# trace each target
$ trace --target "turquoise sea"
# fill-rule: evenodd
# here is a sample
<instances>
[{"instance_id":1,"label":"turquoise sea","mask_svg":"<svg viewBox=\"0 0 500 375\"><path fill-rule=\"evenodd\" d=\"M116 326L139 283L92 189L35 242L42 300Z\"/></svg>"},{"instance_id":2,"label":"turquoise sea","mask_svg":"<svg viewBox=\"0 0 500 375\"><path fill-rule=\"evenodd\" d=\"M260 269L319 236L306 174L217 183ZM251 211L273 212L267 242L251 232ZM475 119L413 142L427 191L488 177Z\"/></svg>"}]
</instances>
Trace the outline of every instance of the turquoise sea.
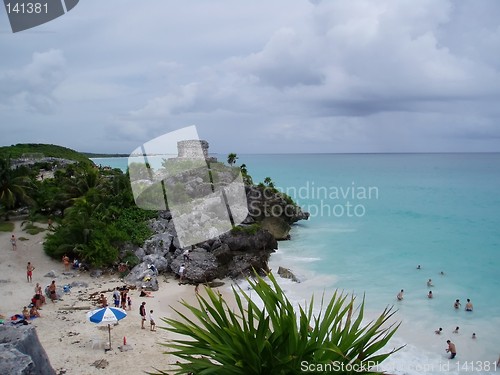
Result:
<instances>
[{"instance_id":1,"label":"turquoise sea","mask_svg":"<svg viewBox=\"0 0 500 375\"><path fill-rule=\"evenodd\" d=\"M323 291L328 294L338 288L361 298L365 293L368 316L373 315L392 305L398 309L395 319L403 323L392 342L393 346L407 344L405 348L385 362L381 369L396 374L488 373L493 371L500 352L500 302L498 298L500 283L500 154L288 154L284 155L239 155L238 163L245 163L256 183L270 176L275 185L293 197L312 217L299 223L291 230L292 240L281 242L279 249L271 258L271 267L276 270L279 265L292 269L303 282L299 284L283 281L283 285L290 298L299 303L309 299L313 292L318 298ZM126 169L127 158L94 159L95 163ZM447 338L456 343L458 355L454 361L448 361L445 351ZM473 313L463 311L467 297L475 304ZM397 302L395 295L404 288L404 301ZM452 303L459 298L463 308L455 310ZM443 335L435 335L434 330L443 327ZM427 287L427 279L432 279L433 287ZM426 298L431 289L435 298ZM456 326L460 327L458 334L452 333ZM476 333L477 339L471 339L472 333Z\"/></svg>"}]
</instances>

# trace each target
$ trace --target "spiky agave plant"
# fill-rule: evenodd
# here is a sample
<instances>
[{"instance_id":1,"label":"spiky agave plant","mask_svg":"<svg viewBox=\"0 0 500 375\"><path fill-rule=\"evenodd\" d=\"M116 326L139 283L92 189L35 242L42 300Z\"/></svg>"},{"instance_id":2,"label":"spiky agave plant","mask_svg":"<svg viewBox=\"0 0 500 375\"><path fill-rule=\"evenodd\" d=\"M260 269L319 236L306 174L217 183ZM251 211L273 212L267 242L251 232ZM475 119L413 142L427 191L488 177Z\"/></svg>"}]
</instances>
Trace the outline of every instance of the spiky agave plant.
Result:
<instances>
[{"instance_id":1,"label":"spiky agave plant","mask_svg":"<svg viewBox=\"0 0 500 375\"><path fill-rule=\"evenodd\" d=\"M191 314L184 314L175 309L177 319L161 319L167 326L162 328L188 338L172 340L162 345L174 350L164 353L179 357L181 361L176 363L176 374L219 374L224 375L247 374L297 374L306 371L328 369L328 373L377 373L370 369L403 347L397 348L381 353L382 349L398 329L399 324L387 322L395 313L388 307L374 320L363 326L364 301L355 309L355 298L336 291L327 305L322 297L319 315L313 315L314 297L310 299L309 307L305 309L300 306L296 311L273 276L269 274L269 284L259 276L249 282L251 287L261 299L263 307L259 307L242 288L232 288L237 307L232 311L221 295L207 287L207 298L197 295L199 307L193 306L184 301L180 302ZM166 375L166 371L156 370L155 375Z\"/></svg>"}]
</instances>

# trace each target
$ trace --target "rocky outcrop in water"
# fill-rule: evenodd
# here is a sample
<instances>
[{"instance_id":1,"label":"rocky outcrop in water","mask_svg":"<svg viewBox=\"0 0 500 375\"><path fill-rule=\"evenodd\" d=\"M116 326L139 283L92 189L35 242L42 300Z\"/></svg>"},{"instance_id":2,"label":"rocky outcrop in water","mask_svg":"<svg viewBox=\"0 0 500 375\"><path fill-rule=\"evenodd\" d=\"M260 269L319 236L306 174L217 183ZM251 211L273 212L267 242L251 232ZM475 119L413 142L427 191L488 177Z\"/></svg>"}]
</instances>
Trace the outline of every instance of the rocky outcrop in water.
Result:
<instances>
[{"instance_id":1,"label":"rocky outcrop in water","mask_svg":"<svg viewBox=\"0 0 500 375\"><path fill-rule=\"evenodd\" d=\"M17 375L55 375L56 373L51 366L45 351L40 343L34 327L30 326L8 327L10 326L0 326L0 374Z\"/></svg>"},{"instance_id":2,"label":"rocky outcrop in water","mask_svg":"<svg viewBox=\"0 0 500 375\"><path fill-rule=\"evenodd\" d=\"M300 283L300 281L290 269L283 267L279 266L278 270L277 272L280 277L290 279L295 282Z\"/></svg>"}]
</instances>

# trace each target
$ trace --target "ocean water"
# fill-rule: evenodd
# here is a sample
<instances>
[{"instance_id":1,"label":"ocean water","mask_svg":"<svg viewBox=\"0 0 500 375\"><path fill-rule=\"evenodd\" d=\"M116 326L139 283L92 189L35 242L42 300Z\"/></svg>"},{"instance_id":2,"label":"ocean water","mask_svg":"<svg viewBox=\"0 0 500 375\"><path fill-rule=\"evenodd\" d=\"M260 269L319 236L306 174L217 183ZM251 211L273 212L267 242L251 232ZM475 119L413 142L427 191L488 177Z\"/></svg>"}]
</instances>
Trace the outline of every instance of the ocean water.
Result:
<instances>
[{"instance_id":1,"label":"ocean water","mask_svg":"<svg viewBox=\"0 0 500 375\"><path fill-rule=\"evenodd\" d=\"M367 317L374 317L389 305L398 310L393 320L402 324L390 346L407 345L380 367L393 374L492 373L500 352L500 302L497 297L500 286L500 154L302 154L298 155L239 155L238 163L245 163L256 183L270 176L276 187L292 196L311 215L310 219L294 225L291 234L293 240L280 242L279 250L271 257L271 268L282 266L292 269L303 282L297 284L283 280L283 286L290 299L303 304L314 293L317 299L324 292L327 296L337 289L356 295L360 299L365 295ZM95 159L98 164L126 168L126 158ZM449 362L445 351L447 338L457 344L457 358ZM467 297L475 304L473 313L463 311ZM396 301L396 295L401 288L405 291L403 301ZM452 303L459 298L463 308L455 310ZM435 335L434 330L443 327L443 335ZM432 279L433 287L427 287L427 279ZM435 298L426 298L431 289ZM452 333L456 326L460 327L458 334ZM476 333L477 339L471 339L472 333Z\"/></svg>"}]
</instances>

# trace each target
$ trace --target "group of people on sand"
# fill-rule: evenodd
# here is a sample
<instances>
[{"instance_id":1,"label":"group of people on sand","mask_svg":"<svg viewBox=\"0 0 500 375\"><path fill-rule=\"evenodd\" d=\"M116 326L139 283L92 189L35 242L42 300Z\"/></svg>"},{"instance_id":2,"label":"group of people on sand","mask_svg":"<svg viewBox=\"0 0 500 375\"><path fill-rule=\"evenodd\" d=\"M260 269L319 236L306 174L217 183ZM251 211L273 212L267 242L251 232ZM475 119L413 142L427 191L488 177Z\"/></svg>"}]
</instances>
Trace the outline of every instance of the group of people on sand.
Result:
<instances>
[{"instance_id":1,"label":"group of people on sand","mask_svg":"<svg viewBox=\"0 0 500 375\"><path fill-rule=\"evenodd\" d=\"M128 296L129 288L125 285L121 287L116 287L114 291L112 296L113 300L113 306L117 308L121 308L126 310L128 306L128 310L131 310L132 305L132 301L130 296ZM101 307L105 307L109 306L107 298L102 292L97 301Z\"/></svg>"},{"instance_id":2,"label":"group of people on sand","mask_svg":"<svg viewBox=\"0 0 500 375\"><path fill-rule=\"evenodd\" d=\"M36 283L35 289L35 293L32 299L32 303L37 309L41 309L41 306L45 304L46 303L46 299L44 295L43 294L42 288L39 283Z\"/></svg>"},{"instance_id":3,"label":"group of people on sand","mask_svg":"<svg viewBox=\"0 0 500 375\"><path fill-rule=\"evenodd\" d=\"M81 262L77 259L75 258L72 263L70 259L65 253L62 258L62 262L64 266L65 271L69 271L70 269L75 270L89 270L88 266Z\"/></svg>"},{"instance_id":4,"label":"group of people on sand","mask_svg":"<svg viewBox=\"0 0 500 375\"><path fill-rule=\"evenodd\" d=\"M130 296L128 296L129 291L128 287L125 285L121 287L116 287L116 288L113 293L113 299L114 307L120 307L125 310L128 308L131 311L132 301Z\"/></svg>"},{"instance_id":5,"label":"group of people on sand","mask_svg":"<svg viewBox=\"0 0 500 375\"><path fill-rule=\"evenodd\" d=\"M450 355L450 359L455 358L457 352L456 350L456 346L451 340L447 340L448 347L446 350ZM470 299L467 299L467 302L465 306L465 311L469 312L473 312L473 305ZM396 296L398 301L402 301L404 298L404 291L405 290L401 289ZM459 299L456 299L453 305L454 309L458 310L462 307ZM427 288L434 287L433 281L430 277L426 282ZM435 330L435 334L440 335L444 331L441 327ZM426 296L430 299L435 298L431 289ZM458 334L459 332L459 327L457 326L451 333ZM476 333L472 333L472 339L477 339ZM417 265L417 271L422 269L421 265ZM439 275L444 276L444 272L442 270Z\"/></svg>"},{"instance_id":6,"label":"group of people on sand","mask_svg":"<svg viewBox=\"0 0 500 375\"><path fill-rule=\"evenodd\" d=\"M43 296L42 288L38 282L34 289L34 294L28 306L24 306L20 314L14 315L11 319L12 324L17 325L23 324L25 325L29 324L29 320L36 318L41 317L40 310L43 310L41 306L45 304L46 300L44 294Z\"/></svg>"}]
</instances>

